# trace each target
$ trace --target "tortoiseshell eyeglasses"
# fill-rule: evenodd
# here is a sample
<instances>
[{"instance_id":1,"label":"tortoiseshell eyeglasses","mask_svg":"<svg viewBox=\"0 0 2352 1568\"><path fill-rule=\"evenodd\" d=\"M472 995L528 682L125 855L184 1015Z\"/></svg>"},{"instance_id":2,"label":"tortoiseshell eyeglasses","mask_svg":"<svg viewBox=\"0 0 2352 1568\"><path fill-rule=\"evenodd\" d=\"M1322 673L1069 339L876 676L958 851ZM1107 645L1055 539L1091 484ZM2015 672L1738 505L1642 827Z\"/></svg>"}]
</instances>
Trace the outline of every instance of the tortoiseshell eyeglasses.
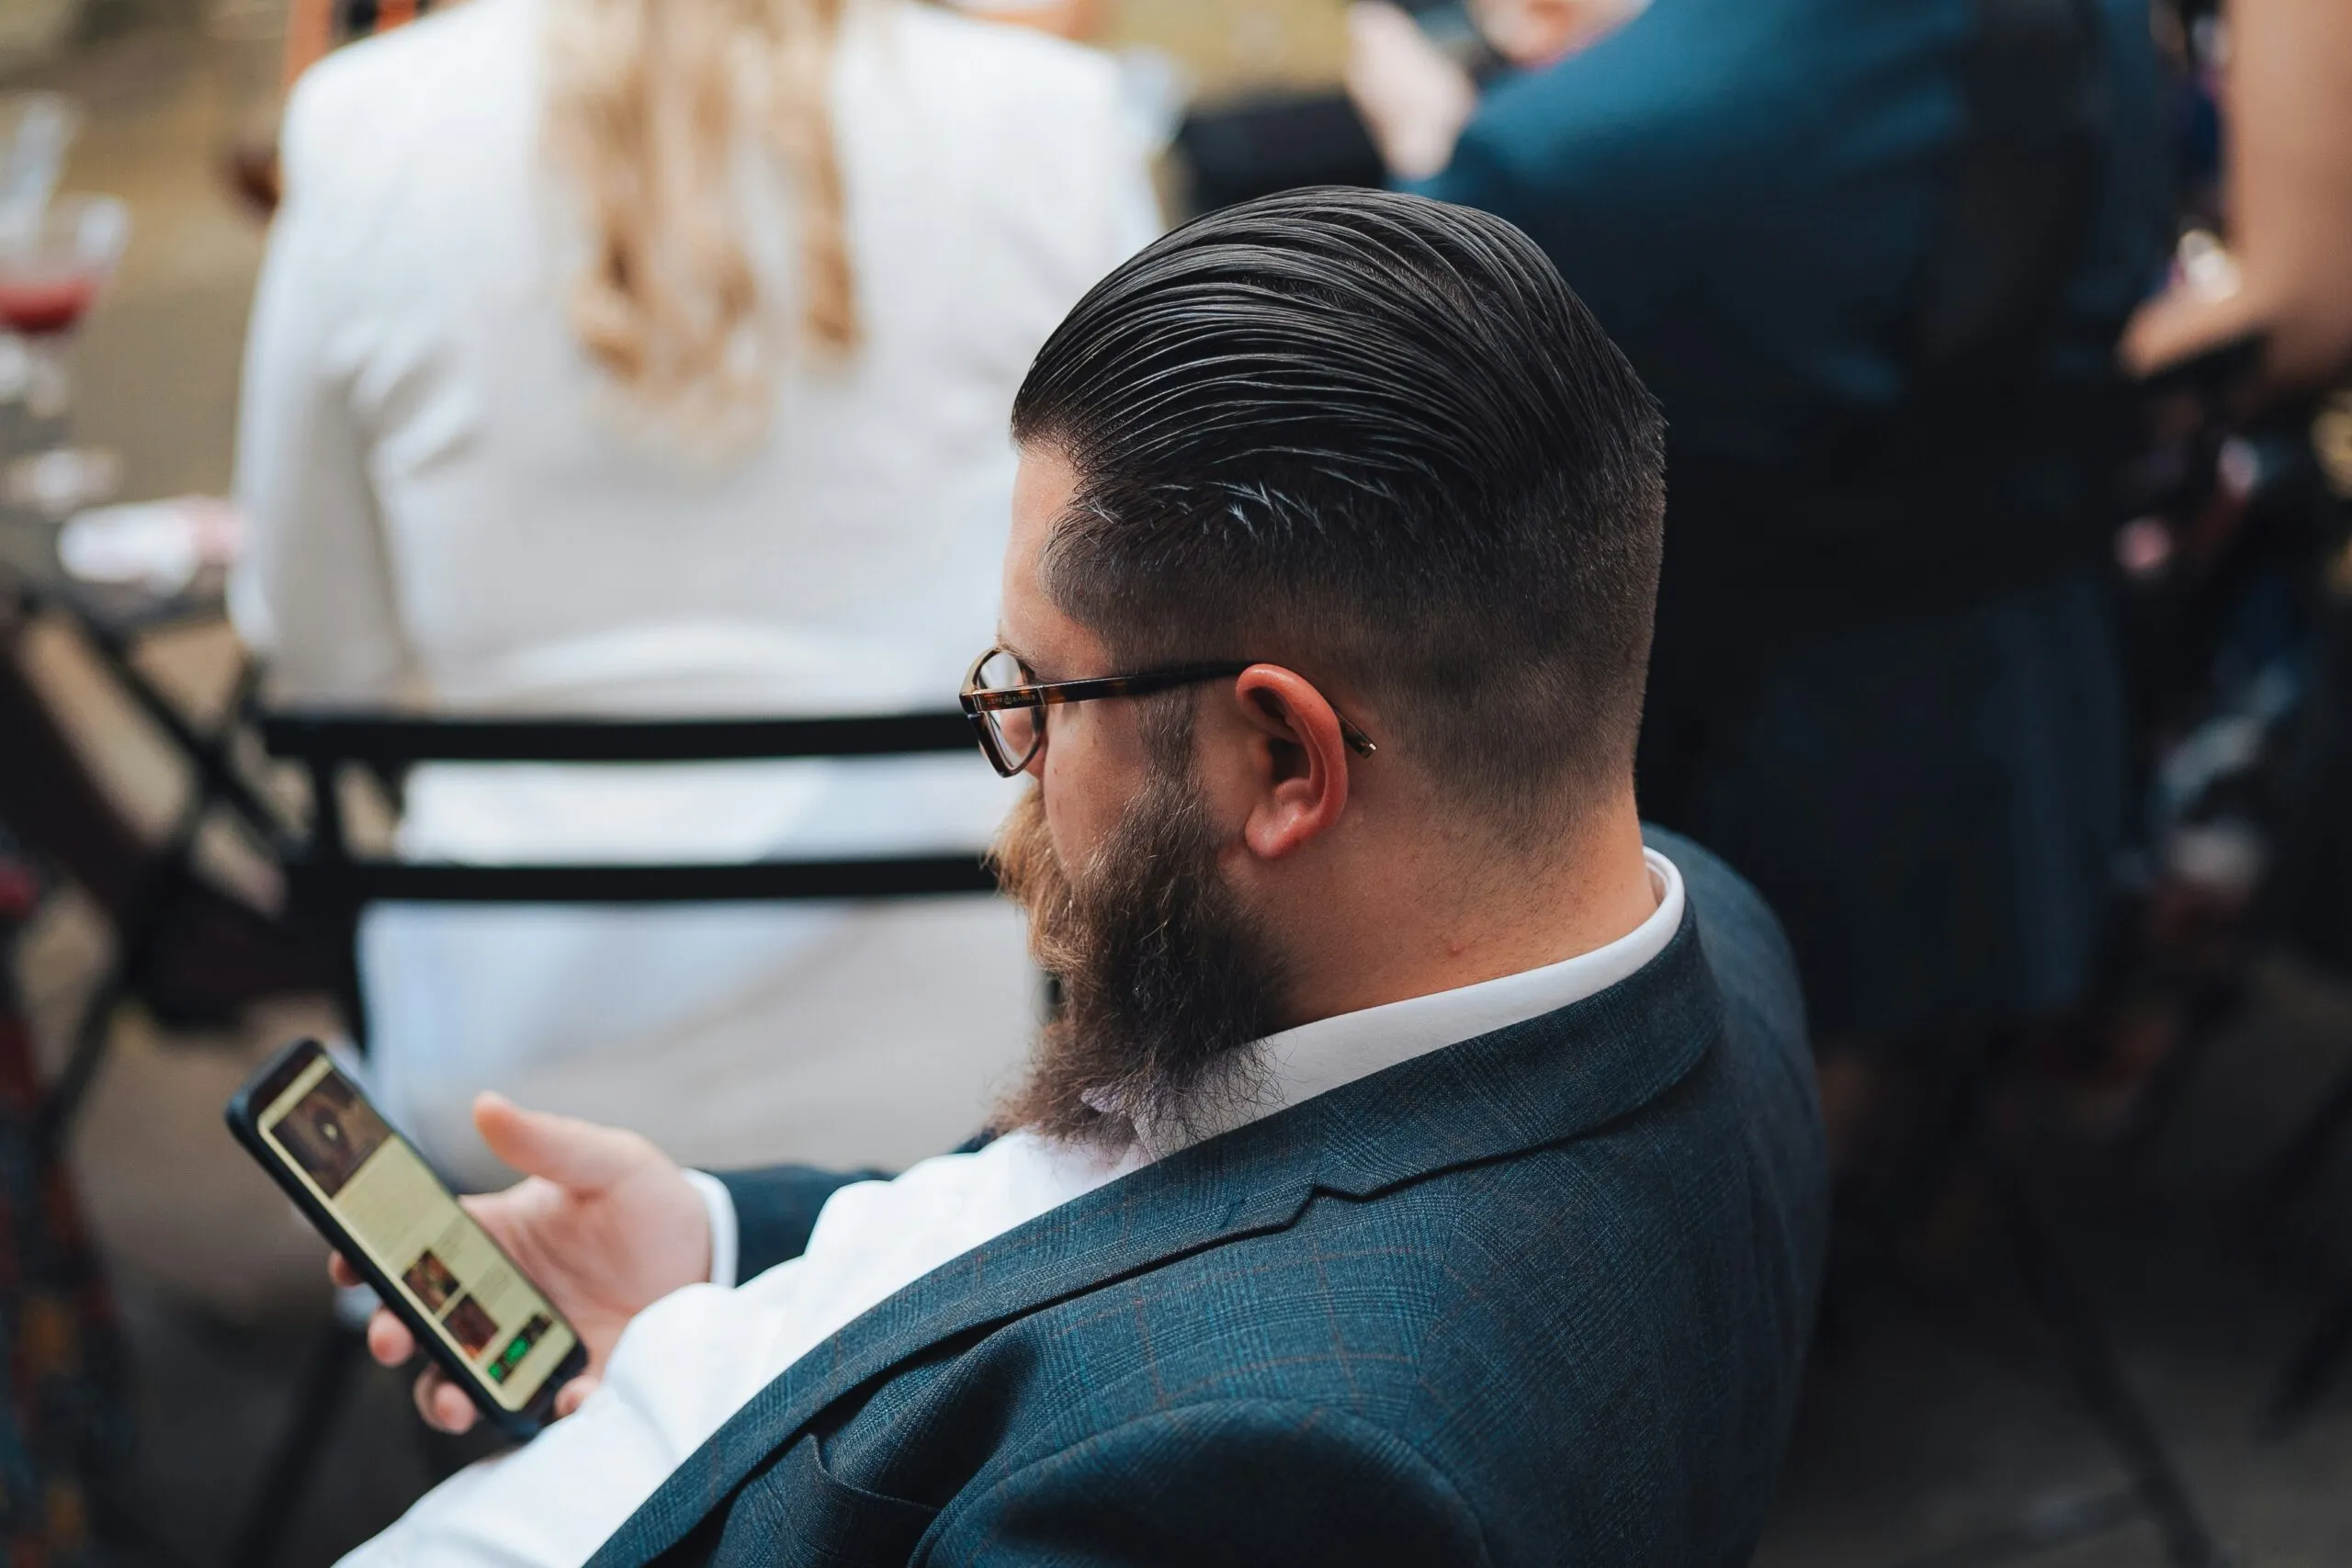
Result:
<instances>
[{"instance_id":1,"label":"tortoiseshell eyeglasses","mask_svg":"<svg viewBox=\"0 0 2352 1568\"><path fill-rule=\"evenodd\" d=\"M1016 655L999 647L981 655L971 667L961 694L962 707L974 723L984 753L1001 777L1014 778L1031 763L1046 739L1045 708L1114 697L1134 697L1236 676L1263 660L1233 660L1191 664L1147 673L1041 683L1033 682ZM1360 756L1372 756L1378 748L1342 715L1339 721L1343 740Z\"/></svg>"}]
</instances>

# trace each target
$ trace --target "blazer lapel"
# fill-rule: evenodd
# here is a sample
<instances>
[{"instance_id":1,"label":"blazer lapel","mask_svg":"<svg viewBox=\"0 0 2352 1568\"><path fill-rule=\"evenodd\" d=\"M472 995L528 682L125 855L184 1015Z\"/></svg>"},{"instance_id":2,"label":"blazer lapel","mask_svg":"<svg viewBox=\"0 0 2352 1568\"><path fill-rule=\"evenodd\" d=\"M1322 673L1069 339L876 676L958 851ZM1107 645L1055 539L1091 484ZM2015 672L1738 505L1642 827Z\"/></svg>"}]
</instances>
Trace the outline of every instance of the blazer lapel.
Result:
<instances>
[{"instance_id":1,"label":"blazer lapel","mask_svg":"<svg viewBox=\"0 0 2352 1568\"><path fill-rule=\"evenodd\" d=\"M1287 1227L1318 1190L1358 1198L1451 1167L1569 1139L1630 1112L1679 1081L1703 1056L1720 1026L1720 1002L1706 967L1692 914L1659 959L1615 987L1561 1011L1407 1062L1162 1159L965 1254L889 1298L789 1368L682 1465L592 1562L592 1568L638 1568L673 1547L825 1408L866 1382L944 1341L990 1328L1210 1245Z\"/></svg>"}]
</instances>

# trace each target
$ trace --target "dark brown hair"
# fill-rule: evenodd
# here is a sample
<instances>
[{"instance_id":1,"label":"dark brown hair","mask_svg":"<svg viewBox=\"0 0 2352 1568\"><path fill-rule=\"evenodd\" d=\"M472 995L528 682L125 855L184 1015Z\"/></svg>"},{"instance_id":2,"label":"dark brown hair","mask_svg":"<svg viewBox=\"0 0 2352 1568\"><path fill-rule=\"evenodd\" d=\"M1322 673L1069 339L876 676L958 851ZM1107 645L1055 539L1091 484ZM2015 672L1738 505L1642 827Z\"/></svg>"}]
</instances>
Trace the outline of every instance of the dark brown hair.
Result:
<instances>
[{"instance_id":1,"label":"dark brown hair","mask_svg":"<svg viewBox=\"0 0 2352 1568\"><path fill-rule=\"evenodd\" d=\"M1079 471L1078 496L1046 545L1046 590L1126 660L1255 657L1271 639L1362 696L1388 731L1376 737L1515 830L1556 829L1564 797L1624 777L1636 737L1657 579L1664 501L1662 420L1635 374L1534 242L1500 218L1400 194L1319 188L1226 209L1173 231L1114 272L1080 301L1042 350L1015 403L1015 438L1061 452Z\"/></svg>"}]
</instances>

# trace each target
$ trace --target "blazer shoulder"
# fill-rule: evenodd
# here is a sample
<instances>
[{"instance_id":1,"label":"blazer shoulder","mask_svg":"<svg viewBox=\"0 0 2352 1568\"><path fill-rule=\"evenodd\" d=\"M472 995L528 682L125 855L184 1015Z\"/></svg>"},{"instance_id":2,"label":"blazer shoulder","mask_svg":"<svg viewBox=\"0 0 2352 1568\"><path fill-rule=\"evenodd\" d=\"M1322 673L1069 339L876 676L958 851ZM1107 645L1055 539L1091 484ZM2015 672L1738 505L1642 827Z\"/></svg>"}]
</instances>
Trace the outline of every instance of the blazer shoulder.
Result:
<instances>
[{"instance_id":1,"label":"blazer shoulder","mask_svg":"<svg viewBox=\"0 0 2352 1568\"><path fill-rule=\"evenodd\" d=\"M1720 857L1687 837L1653 826L1645 826L1645 840L1650 848L1672 862L1682 874L1685 892L1709 965L1728 1001L1759 1020L1779 1043L1802 1047L1807 1037L1804 1001L1793 954L1781 924L1759 892Z\"/></svg>"},{"instance_id":2,"label":"blazer shoulder","mask_svg":"<svg viewBox=\"0 0 2352 1568\"><path fill-rule=\"evenodd\" d=\"M930 134L971 139L989 151L991 187L1001 201L1010 192L1033 188L1057 209L1078 196L1093 196L1091 172L1111 167L1142 178L1147 158L1125 105L1119 68L1108 54L1028 29L967 17L932 6L901 3L889 9L894 73L903 74L896 92L919 89Z\"/></svg>"},{"instance_id":3,"label":"blazer shoulder","mask_svg":"<svg viewBox=\"0 0 2352 1568\"><path fill-rule=\"evenodd\" d=\"M503 108L536 94L540 43L535 0L470 0L468 4L434 13L401 28L339 47L304 71L289 93L281 132L281 152L290 189L317 171L316 187L341 190L364 184L369 170L397 171L414 152L416 143L440 137L460 145L479 140L478 119L485 107Z\"/></svg>"},{"instance_id":4,"label":"blazer shoulder","mask_svg":"<svg viewBox=\"0 0 2352 1568\"><path fill-rule=\"evenodd\" d=\"M1119 94L1119 67L1101 51L1022 28L969 17L927 5L899 4L886 12L897 27L897 42L909 56L936 63L967 91L986 94L1007 104L1032 105L1042 95L1047 112L1075 101L1091 107L1116 108Z\"/></svg>"}]
</instances>

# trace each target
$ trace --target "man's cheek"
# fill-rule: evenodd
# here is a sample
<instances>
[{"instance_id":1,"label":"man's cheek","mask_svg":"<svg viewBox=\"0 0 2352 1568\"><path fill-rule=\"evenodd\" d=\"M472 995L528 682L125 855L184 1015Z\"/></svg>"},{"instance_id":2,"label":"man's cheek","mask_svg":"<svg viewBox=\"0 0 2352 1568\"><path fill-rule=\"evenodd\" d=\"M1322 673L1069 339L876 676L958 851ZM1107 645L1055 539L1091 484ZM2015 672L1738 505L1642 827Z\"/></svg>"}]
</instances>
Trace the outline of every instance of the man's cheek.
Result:
<instances>
[{"instance_id":1,"label":"man's cheek","mask_svg":"<svg viewBox=\"0 0 2352 1568\"><path fill-rule=\"evenodd\" d=\"M1068 874L1090 866L1103 837L1095 815L1100 801L1091 800L1067 788L1058 791L1048 788L1046 803L1046 831L1056 863Z\"/></svg>"},{"instance_id":2,"label":"man's cheek","mask_svg":"<svg viewBox=\"0 0 2352 1568\"><path fill-rule=\"evenodd\" d=\"M1047 748L1042 785L1047 835L1059 863L1065 868L1086 866L1116 817L1114 794L1087 736L1080 725L1068 725Z\"/></svg>"}]
</instances>

